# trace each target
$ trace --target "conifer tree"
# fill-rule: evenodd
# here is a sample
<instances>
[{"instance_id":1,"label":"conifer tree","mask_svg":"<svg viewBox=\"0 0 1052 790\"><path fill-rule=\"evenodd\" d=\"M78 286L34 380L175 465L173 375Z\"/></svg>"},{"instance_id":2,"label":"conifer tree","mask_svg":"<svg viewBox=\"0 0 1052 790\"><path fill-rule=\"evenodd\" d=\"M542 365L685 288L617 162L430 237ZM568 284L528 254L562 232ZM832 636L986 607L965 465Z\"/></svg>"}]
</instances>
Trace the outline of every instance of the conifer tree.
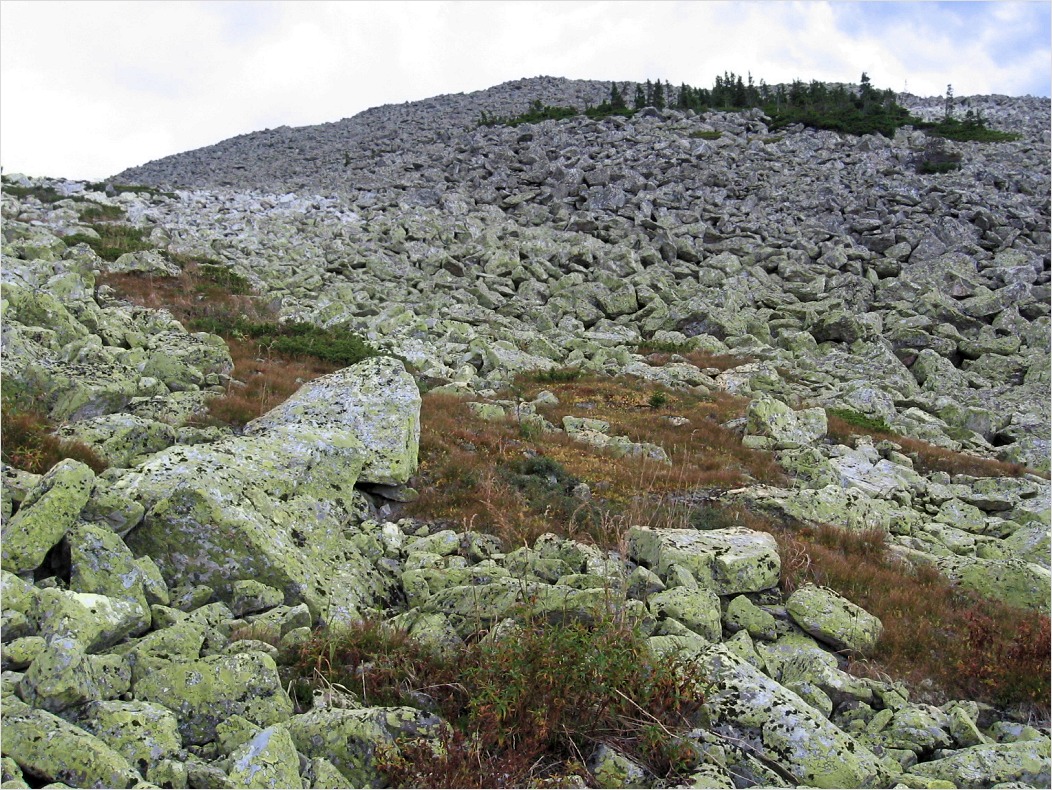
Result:
<instances>
[{"instance_id":1,"label":"conifer tree","mask_svg":"<svg viewBox=\"0 0 1052 790\"><path fill-rule=\"evenodd\" d=\"M617 111L626 109L626 104L623 95L616 82L612 82L611 86L610 105L613 110Z\"/></svg>"},{"instance_id":2,"label":"conifer tree","mask_svg":"<svg viewBox=\"0 0 1052 790\"><path fill-rule=\"evenodd\" d=\"M646 106L646 99L643 86L637 83L634 99L634 109L639 110Z\"/></svg>"},{"instance_id":3,"label":"conifer tree","mask_svg":"<svg viewBox=\"0 0 1052 790\"><path fill-rule=\"evenodd\" d=\"M662 83L659 79L654 85L652 95L651 105L658 109L664 109L666 105L664 90Z\"/></svg>"}]
</instances>

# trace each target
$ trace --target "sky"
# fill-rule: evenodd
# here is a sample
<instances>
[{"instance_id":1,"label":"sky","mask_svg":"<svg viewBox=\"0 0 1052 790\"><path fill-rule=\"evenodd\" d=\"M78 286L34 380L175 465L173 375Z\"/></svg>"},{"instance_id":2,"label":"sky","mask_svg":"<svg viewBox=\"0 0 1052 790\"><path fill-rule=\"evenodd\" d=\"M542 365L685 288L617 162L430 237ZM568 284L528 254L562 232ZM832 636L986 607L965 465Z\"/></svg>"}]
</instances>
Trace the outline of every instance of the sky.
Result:
<instances>
[{"instance_id":1,"label":"sky","mask_svg":"<svg viewBox=\"0 0 1052 790\"><path fill-rule=\"evenodd\" d=\"M488 88L506 81L542 75L617 81L656 79L711 88L715 75L730 71L774 84L795 79L854 83L866 71L875 86L927 96L942 96L950 83L956 96L981 94L1050 96L1052 25L1049 2L833 2L773 0L613 1L519 0L299 2L212 0L75 0L0 0L0 166L3 172L96 181L145 162L262 129L333 122L372 107Z\"/></svg>"}]
</instances>

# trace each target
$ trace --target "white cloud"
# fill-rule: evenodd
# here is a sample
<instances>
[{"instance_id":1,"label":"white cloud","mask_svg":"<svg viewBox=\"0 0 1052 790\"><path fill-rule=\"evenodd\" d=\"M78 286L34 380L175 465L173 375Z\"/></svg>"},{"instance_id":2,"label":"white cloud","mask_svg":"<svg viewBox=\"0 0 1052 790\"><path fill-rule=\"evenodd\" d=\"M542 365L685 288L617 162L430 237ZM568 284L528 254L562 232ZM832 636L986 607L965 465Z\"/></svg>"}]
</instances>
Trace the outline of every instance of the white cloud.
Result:
<instances>
[{"instance_id":1,"label":"white cloud","mask_svg":"<svg viewBox=\"0 0 1052 790\"><path fill-rule=\"evenodd\" d=\"M1047 85L1049 31L1034 32L1034 4L974 4L967 25L950 19L940 3L851 5L814 2L325 2L46 2L0 0L0 139L4 169L43 174L101 178L140 163L266 127L331 122L377 105L483 89L504 81L543 74L598 80L664 79L708 87L717 73L731 71L775 83L795 78L853 82L866 70L878 86L937 95L952 81L958 94L1034 92L1035 78Z\"/></svg>"}]
</instances>

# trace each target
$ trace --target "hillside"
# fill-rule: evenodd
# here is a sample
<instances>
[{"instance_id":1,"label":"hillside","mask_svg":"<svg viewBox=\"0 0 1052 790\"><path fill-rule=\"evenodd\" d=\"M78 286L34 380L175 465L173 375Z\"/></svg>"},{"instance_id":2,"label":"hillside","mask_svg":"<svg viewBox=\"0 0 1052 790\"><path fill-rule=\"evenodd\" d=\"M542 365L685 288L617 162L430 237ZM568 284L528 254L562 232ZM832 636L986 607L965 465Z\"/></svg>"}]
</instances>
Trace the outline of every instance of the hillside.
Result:
<instances>
[{"instance_id":1,"label":"hillside","mask_svg":"<svg viewBox=\"0 0 1052 790\"><path fill-rule=\"evenodd\" d=\"M536 105L594 107L610 96L610 83L535 77L468 94L376 108L332 124L256 132L129 169L98 185L6 175L3 186L4 606L4 781L23 785L223 787L276 786L523 786L531 782L609 786L1048 786L1051 283L1050 100L978 95L957 100L1014 141L952 142L915 128L858 137L794 125L773 132L764 113L646 108L633 115L480 126L480 117L513 118ZM939 118L942 100L898 95L917 118ZM925 173L924 162L955 162L947 172Z\"/></svg>"}]
</instances>

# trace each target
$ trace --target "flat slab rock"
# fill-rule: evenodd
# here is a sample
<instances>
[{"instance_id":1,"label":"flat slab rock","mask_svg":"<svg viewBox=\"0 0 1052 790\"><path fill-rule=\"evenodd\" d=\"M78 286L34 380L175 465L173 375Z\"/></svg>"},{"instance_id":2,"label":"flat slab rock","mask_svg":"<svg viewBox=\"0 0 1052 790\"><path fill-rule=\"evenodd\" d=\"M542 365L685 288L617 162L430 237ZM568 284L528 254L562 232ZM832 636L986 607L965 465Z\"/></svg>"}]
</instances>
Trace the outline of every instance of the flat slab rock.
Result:
<instances>
[{"instance_id":1,"label":"flat slab rock","mask_svg":"<svg viewBox=\"0 0 1052 790\"><path fill-rule=\"evenodd\" d=\"M655 529L644 526L634 526L628 533L629 555L632 560L650 568L664 578L671 565L679 565L689 570L701 584L719 595L729 595L748 592L758 592L775 586L779 581L780 562L775 539L769 534L740 527L707 531L687 529Z\"/></svg>"}]
</instances>

